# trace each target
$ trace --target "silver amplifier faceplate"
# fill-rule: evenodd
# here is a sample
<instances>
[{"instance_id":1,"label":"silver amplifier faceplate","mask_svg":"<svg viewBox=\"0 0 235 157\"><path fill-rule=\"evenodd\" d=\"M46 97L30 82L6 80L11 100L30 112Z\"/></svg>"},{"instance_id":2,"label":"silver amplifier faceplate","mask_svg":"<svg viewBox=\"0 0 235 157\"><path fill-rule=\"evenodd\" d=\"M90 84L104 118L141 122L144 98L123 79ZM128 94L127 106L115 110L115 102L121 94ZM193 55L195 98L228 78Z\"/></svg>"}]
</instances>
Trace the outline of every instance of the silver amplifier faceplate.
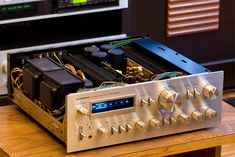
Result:
<instances>
[{"instance_id":1,"label":"silver amplifier faceplate","mask_svg":"<svg viewBox=\"0 0 235 157\"><path fill-rule=\"evenodd\" d=\"M221 109L223 89L223 72L213 72L209 73L185 76L161 81L155 81L118 87L109 88L92 91L88 91L71 94L66 97L66 136L67 152L71 152L122 143L161 136L198 129L218 126L221 121Z\"/></svg>"}]
</instances>

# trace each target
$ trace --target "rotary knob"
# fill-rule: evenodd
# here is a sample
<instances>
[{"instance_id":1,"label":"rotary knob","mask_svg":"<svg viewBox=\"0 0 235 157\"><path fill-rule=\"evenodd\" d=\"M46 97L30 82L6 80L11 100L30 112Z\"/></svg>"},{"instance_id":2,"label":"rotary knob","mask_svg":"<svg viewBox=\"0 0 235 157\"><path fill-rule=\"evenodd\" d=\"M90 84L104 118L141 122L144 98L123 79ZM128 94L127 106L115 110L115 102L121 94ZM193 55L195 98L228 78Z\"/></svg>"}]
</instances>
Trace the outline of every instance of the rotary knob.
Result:
<instances>
[{"instance_id":1,"label":"rotary knob","mask_svg":"<svg viewBox=\"0 0 235 157\"><path fill-rule=\"evenodd\" d=\"M166 89L162 91L159 97L158 101L161 106L166 109L171 111L172 112L173 112L179 109L182 103L182 98L178 93L174 91L169 89Z\"/></svg>"},{"instance_id":2,"label":"rotary knob","mask_svg":"<svg viewBox=\"0 0 235 157\"><path fill-rule=\"evenodd\" d=\"M143 121L139 120L135 123L135 126L138 130L145 131L146 127L146 125Z\"/></svg>"},{"instance_id":3,"label":"rotary knob","mask_svg":"<svg viewBox=\"0 0 235 157\"><path fill-rule=\"evenodd\" d=\"M80 105L77 105L76 108L78 112L84 115L88 115L89 111L87 109Z\"/></svg>"},{"instance_id":4,"label":"rotary knob","mask_svg":"<svg viewBox=\"0 0 235 157\"><path fill-rule=\"evenodd\" d=\"M214 110L210 108L208 108L205 112L206 116L211 119L216 117L217 116L217 112Z\"/></svg>"},{"instance_id":5,"label":"rotary knob","mask_svg":"<svg viewBox=\"0 0 235 157\"><path fill-rule=\"evenodd\" d=\"M213 100L217 98L219 94L219 90L218 92L217 88L210 84L206 84L208 85L204 86L203 91L204 96L205 96L210 99Z\"/></svg>"},{"instance_id":6,"label":"rotary knob","mask_svg":"<svg viewBox=\"0 0 235 157\"><path fill-rule=\"evenodd\" d=\"M161 122L155 118L153 118L149 120L149 125L154 128L159 128L161 124Z\"/></svg>"},{"instance_id":7,"label":"rotary knob","mask_svg":"<svg viewBox=\"0 0 235 157\"><path fill-rule=\"evenodd\" d=\"M104 128L105 127L100 127L98 130L98 134L100 134L102 136L107 136L109 132L108 129Z\"/></svg>"},{"instance_id":8,"label":"rotary knob","mask_svg":"<svg viewBox=\"0 0 235 157\"><path fill-rule=\"evenodd\" d=\"M181 113L178 117L179 121L183 123L184 124L188 124L190 120L190 117L184 113Z\"/></svg>"},{"instance_id":9,"label":"rotary knob","mask_svg":"<svg viewBox=\"0 0 235 157\"><path fill-rule=\"evenodd\" d=\"M198 111L193 111L192 114L192 118L196 120L197 121L202 121L203 119L203 114Z\"/></svg>"}]
</instances>

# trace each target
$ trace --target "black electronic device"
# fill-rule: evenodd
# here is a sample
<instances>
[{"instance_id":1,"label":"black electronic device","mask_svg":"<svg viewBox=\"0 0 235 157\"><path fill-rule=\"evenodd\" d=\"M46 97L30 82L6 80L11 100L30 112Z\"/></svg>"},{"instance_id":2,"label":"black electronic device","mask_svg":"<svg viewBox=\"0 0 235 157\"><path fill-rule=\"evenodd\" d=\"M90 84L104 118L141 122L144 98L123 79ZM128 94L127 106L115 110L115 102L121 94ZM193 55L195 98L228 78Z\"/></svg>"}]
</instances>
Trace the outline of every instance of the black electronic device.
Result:
<instances>
[{"instance_id":1,"label":"black electronic device","mask_svg":"<svg viewBox=\"0 0 235 157\"><path fill-rule=\"evenodd\" d=\"M68 56L64 56L64 59L65 61L70 63L77 68L82 70L88 77L91 81L92 80L94 85L97 86L101 84L102 82L107 81L113 81L117 78L116 77L105 70L94 63L90 61L90 60L85 57L81 55L72 55Z\"/></svg>"},{"instance_id":2,"label":"black electronic device","mask_svg":"<svg viewBox=\"0 0 235 157\"><path fill-rule=\"evenodd\" d=\"M97 9L109 7L118 6L120 5L120 0L18 0L10 1L0 0L0 20L7 20L19 18L23 18L37 16L42 16L37 18L40 19L47 18L49 17L44 17L41 15L52 15L56 17L58 16L58 17L62 16L62 13L66 13L73 12L82 11L92 9ZM25 19L27 21L32 19Z\"/></svg>"},{"instance_id":3,"label":"black electronic device","mask_svg":"<svg viewBox=\"0 0 235 157\"><path fill-rule=\"evenodd\" d=\"M52 71L44 73L44 75L45 79L41 82L40 83L40 99L41 103L45 105L47 109L51 110L52 111L58 109L64 105L65 97L67 95L70 93L76 92L79 89L84 87L84 82L71 74L65 70L59 70L55 71Z\"/></svg>"},{"instance_id":4,"label":"black electronic device","mask_svg":"<svg viewBox=\"0 0 235 157\"><path fill-rule=\"evenodd\" d=\"M27 60L25 68L23 70L23 87L24 91L32 97L39 98L39 84L43 77L43 73L46 72L50 71L61 70L62 68L54 63L50 60L47 58L43 58L41 59L29 59Z\"/></svg>"}]
</instances>

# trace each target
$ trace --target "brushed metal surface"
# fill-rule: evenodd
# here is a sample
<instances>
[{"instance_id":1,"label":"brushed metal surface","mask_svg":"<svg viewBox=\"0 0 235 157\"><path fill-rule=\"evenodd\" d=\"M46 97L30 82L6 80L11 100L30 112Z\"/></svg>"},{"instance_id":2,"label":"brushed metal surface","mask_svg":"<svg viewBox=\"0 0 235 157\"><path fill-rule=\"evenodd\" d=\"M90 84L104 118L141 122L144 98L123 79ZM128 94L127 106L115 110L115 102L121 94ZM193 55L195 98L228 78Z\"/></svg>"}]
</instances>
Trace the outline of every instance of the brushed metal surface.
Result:
<instances>
[{"instance_id":1,"label":"brushed metal surface","mask_svg":"<svg viewBox=\"0 0 235 157\"><path fill-rule=\"evenodd\" d=\"M221 121L221 109L223 90L223 72L212 72L206 73L185 76L167 80L146 82L118 87L97 90L85 91L71 94L66 97L66 118L67 122L66 126L67 152L72 152L128 142L134 141L167 135L204 128L218 126ZM114 100L121 97L126 98L127 95L135 95L134 104L135 109L130 112L124 112L129 108L98 113L102 115L94 118L90 118L92 115L91 108L92 102ZM168 88L173 89L179 93L183 98L182 105L173 112L162 107L157 101L164 88ZM212 101L203 94L203 87L209 83L218 89L219 93L218 97ZM81 105L89 111L88 115L79 114L75 109L77 104ZM128 129L119 133L112 134L114 128L120 128L120 126L133 129L130 133ZM195 87L200 94L187 98L187 89L192 91ZM210 109L216 111L215 116L208 112ZM141 102L144 100L153 100L144 105ZM85 134L86 138L80 139L81 133ZM105 137L100 130L104 131ZM119 114L115 114L118 110Z\"/></svg>"}]
</instances>

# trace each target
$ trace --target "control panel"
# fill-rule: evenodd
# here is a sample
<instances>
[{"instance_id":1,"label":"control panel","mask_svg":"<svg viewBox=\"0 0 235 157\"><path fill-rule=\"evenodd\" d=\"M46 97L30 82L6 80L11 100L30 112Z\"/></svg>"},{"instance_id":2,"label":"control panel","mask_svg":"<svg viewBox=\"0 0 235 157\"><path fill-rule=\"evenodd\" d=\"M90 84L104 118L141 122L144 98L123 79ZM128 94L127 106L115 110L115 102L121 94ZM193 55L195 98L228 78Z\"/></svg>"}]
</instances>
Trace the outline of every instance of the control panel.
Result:
<instances>
[{"instance_id":1,"label":"control panel","mask_svg":"<svg viewBox=\"0 0 235 157\"><path fill-rule=\"evenodd\" d=\"M95 91L91 91L72 94L67 96L67 148L69 152L98 147L144 139L203 128L216 126L220 124L221 114L221 109L223 76L223 72L215 72L183 77L162 81L156 81L135 85L131 85L110 89L106 89Z\"/></svg>"}]
</instances>

